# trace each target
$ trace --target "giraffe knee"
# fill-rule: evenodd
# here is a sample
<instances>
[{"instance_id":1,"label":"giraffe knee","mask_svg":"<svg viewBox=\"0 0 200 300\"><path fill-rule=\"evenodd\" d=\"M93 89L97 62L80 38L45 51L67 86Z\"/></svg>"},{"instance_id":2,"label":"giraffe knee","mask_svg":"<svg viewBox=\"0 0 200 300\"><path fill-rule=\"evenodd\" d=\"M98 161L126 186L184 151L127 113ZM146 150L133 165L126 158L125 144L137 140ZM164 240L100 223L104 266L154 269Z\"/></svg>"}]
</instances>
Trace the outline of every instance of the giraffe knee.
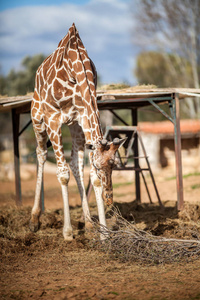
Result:
<instances>
[{"instance_id":1,"label":"giraffe knee","mask_svg":"<svg viewBox=\"0 0 200 300\"><path fill-rule=\"evenodd\" d=\"M98 187L100 187L101 186L101 182L99 178L98 178L96 174L91 174L91 181L93 185L93 186Z\"/></svg>"},{"instance_id":2,"label":"giraffe knee","mask_svg":"<svg viewBox=\"0 0 200 300\"><path fill-rule=\"evenodd\" d=\"M63 185L67 185L69 181L69 176L63 175L59 177L59 182Z\"/></svg>"},{"instance_id":3,"label":"giraffe knee","mask_svg":"<svg viewBox=\"0 0 200 300\"><path fill-rule=\"evenodd\" d=\"M70 172L68 167L60 168L58 166L57 173L57 177L61 185L67 185L69 181L70 177Z\"/></svg>"}]
</instances>

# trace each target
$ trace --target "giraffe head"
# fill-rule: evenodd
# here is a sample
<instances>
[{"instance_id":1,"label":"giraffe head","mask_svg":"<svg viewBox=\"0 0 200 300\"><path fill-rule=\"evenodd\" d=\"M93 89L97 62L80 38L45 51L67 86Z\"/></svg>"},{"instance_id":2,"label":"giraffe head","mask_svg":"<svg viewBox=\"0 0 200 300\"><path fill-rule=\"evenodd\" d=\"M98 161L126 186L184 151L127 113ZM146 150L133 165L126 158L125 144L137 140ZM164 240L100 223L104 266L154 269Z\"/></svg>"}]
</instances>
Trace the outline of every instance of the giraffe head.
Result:
<instances>
[{"instance_id":1,"label":"giraffe head","mask_svg":"<svg viewBox=\"0 0 200 300\"><path fill-rule=\"evenodd\" d=\"M103 199L107 205L111 205L113 202L113 198L112 177L111 179L113 167L114 168L116 166L117 162L116 153L117 151L122 145L126 140L126 137L125 139L121 139L115 138L112 142L108 142L104 139L100 141L94 146L92 147L93 151L91 154L91 162L95 170L95 179L93 183L94 185L98 186L102 185L102 195Z\"/></svg>"}]
</instances>

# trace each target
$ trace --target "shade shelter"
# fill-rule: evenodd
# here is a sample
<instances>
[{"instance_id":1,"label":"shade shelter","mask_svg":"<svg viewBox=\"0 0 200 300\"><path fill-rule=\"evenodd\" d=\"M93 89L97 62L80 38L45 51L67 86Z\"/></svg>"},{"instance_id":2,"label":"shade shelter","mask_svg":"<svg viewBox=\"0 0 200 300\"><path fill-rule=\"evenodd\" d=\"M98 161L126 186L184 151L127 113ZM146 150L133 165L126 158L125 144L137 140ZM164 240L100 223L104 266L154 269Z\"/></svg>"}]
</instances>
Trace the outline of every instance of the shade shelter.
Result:
<instances>
[{"instance_id":1,"label":"shade shelter","mask_svg":"<svg viewBox=\"0 0 200 300\"><path fill-rule=\"evenodd\" d=\"M123 109L127 109L131 110L132 122L131 126L137 126L138 122L138 109L150 105L154 107L169 120L171 121L174 127L175 156L176 164L177 201L177 209L180 210L184 207L183 183L182 174L181 145L180 118L180 101L187 97L200 97L200 89L153 89L147 88L143 89L135 87L136 88L130 88L123 90L110 90L104 91L102 90L97 92L97 103L100 111L108 110L126 126L130 125L117 114L117 110ZM0 98L0 112L8 111L12 111L12 120L14 152L15 175L16 191L16 204L20 205L21 203L20 165L19 156L19 137L21 135L31 122L31 119L25 127L20 130L20 115L26 113L30 113L31 101L32 95L27 95L27 96L3 98ZM136 167L135 172L136 199L140 201L140 175ZM169 107L170 114L167 114L162 108L162 104L167 103ZM134 145L134 152L137 157L138 147L137 136ZM137 165L137 158L135 162Z\"/></svg>"}]
</instances>

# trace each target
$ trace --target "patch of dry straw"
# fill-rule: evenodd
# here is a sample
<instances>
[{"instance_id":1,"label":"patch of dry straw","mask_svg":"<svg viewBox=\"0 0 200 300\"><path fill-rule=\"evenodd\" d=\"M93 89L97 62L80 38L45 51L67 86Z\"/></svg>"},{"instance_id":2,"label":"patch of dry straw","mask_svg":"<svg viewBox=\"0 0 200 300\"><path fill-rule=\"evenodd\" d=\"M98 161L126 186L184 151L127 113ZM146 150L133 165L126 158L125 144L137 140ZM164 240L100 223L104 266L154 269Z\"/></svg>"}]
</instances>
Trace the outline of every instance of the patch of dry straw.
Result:
<instances>
[{"instance_id":1,"label":"patch of dry straw","mask_svg":"<svg viewBox=\"0 0 200 300\"><path fill-rule=\"evenodd\" d=\"M200 254L200 240L197 233L193 235L197 237L194 239L183 239L169 238L153 235L149 232L138 229L134 223L130 223L122 217L118 210L112 209L115 219L116 217L117 230L112 230L98 223L94 223L95 232L99 237L99 233L105 237L103 243L99 238L97 244L100 249L107 252L112 258L118 259L124 262L137 261L154 264L178 262L181 260L190 260L199 258Z\"/></svg>"}]
</instances>

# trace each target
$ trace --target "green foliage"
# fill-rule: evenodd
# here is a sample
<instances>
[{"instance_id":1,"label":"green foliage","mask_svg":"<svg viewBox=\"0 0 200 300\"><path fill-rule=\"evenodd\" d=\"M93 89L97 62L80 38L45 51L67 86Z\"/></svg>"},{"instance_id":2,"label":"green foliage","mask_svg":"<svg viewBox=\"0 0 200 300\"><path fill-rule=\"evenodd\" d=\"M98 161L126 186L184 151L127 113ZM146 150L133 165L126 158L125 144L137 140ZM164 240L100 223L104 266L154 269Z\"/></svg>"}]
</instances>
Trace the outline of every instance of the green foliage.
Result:
<instances>
[{"instance_id":1,"label":"green foliage","mask_svg":"<svg viewBox=\"0 0 200 300\"><path fill-rule=\"evenodd\" d=\"M200 188L200 184L195 184L191 186L192 189L196 189Z\"/></svg>"},{"instance_id":2,"label":"green foliage","mask_svg":"<svg viewBox=\"0 0 200 300\"><path fill-rule=\"evenodd\" d=\"M193 172L195 173L190 173L183 175L183 178L187 178L193 176L199 176L200 174L200 172ZM172 180L176 179L176 176L171 176L173 177L169 177L165 179L169 181L170 180Z\"/></svg>"},{"instance_id":3,"label":"green foliage","mask_svg":"<svg viewBox=\"0 0 200 300\"><path fill-rule=\"evenodd\" d=\"M6 78L4 76L0 75L0 94L5 95L6 93Z\"/></svg>"},{"instance_id":4,"label":"green foliage","mask_svg":"<svg viewBox=\"0 0 200 300\"><path fill-rule=\"evenodd\" d=\"M43 54L39 54L32 57L28 56L23 59L21 64L22 68L23 69L19 71L15 71L13 68L9 74L5 77L1 75L0 78L0 94L3 95L13 96L20 95L24 95L30 92L34 92L35 79L35 75L38 68L43 61L44 61L45 57Z\"/></svg>"},{"instance_id":5,"label":"green foliage","mask_svg":"<svg viewBox=\"0 0 200 300\"><path fill-rule=\"evenodd\" d=\"M148 51L146 52L141 52L138 56L135 70L135 74L138 80L139 84L153 84L159 87L177 87L184 86L186 77L187 77L187 82L188 86L193 87L192 74L192 68L190 63L184 59L180 57L178 57L174 54L167 54L154 51ZM179 61L182 60L185 66L183 74L179 63ZM170 60L171 64L168 63ZM173 69L171 68L173 64Z\"/></svg>"},{"instance_id":6,"label":"green foliage","mask_svg":"<svg viewBox=\"0 0 200 300\"><path fill-rule=\"evenodd\" d=\"M153 51L149 51L145 52L141 52L137 58L136 67L134 71L137 78L139 84L151 84L155 85L160 88L179 87L187 87L194 88L194 83L192 73L192 67L190 62L183 58L179 57L175 54L170 54ZM180 107L181 118L195 118L195 110L198 112L197 106L194 106L194 113L192 114L191 106L195 105L195 99L192 99L189 108L187 105L188 103L184 101L181 102ZM139 111L139 121L160 121L165 119L161 114L157 114L157 115L150 113L156 110L153 108L148 108L148 114L144 111ZM162 105L162 109L170 115L168 105ZM200 75L200 67L199 69L199 77Z\"/></svg>"}]
</instances>

